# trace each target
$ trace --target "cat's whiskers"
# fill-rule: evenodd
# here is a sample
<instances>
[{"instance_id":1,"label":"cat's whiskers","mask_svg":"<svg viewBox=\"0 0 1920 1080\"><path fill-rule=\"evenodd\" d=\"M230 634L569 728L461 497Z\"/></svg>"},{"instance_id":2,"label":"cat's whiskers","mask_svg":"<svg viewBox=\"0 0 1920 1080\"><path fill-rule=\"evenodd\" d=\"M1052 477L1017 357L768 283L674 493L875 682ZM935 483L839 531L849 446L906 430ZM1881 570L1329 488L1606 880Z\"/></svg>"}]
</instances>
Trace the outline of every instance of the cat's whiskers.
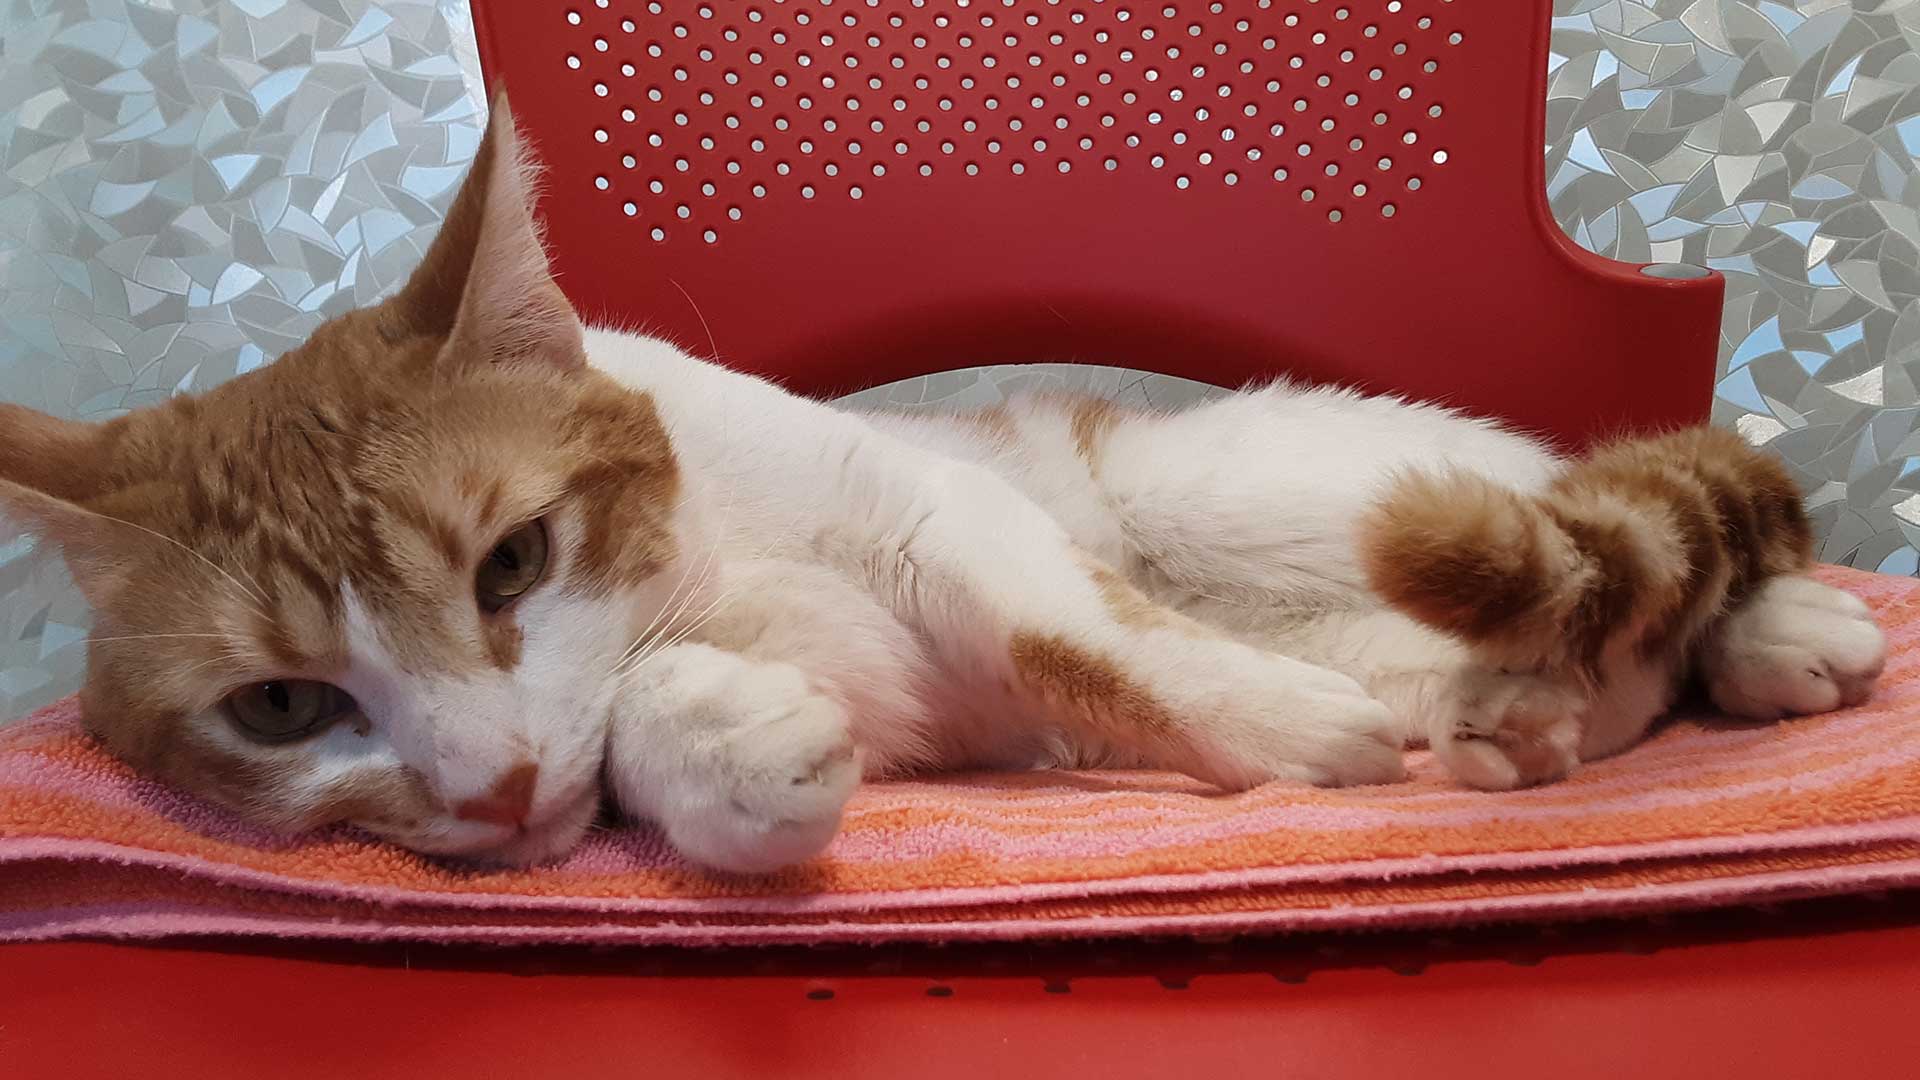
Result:
<instances>
[{"instance_id":1,"label":"cat's whiskers","mask_svg":"<svg viewBox=\"0 0 1920 1080\"><path fill-rule=\"evenodd\" d=\"M227 635L204 635L224 638L223 643L214 655L176 673L175 678L183 680L209 667L222 664L235 668L245 667L252 659L243 647L242 643Z\"/></svg>"},{"instance_id":2,"label":"cat's whiskers","mask_svg":"<svg viewBox=\"0 0 1920 1080\"><path fill-rule=\"evenodd\" d=\"M720 547L732 522L732 517L740 487L741 474L737 470L733 473L727 498L713 533L714 540L708 551L699 575L683 600L680 591L692 569L691 559L684 565L680 579L653 619L627 648L613 666L612 678L623 678L637 668L641 658L649 654L658 639L685 611L706 585ZM731 411L723 409L721 420L723 432L731 433ZM674 508L676 513L694 497L695 491L690 485L687 494Z\"/></svg>"},{"instance_id":3,"label":"cat's whiskers","mask_svg":"<svg viewBox=\"0 0 1920 1080\"><path fill-rule=\"evenodd\" d=\"M626 670L625 674L631 675L642 669L648 661L680 644L714 617L717 607L734 597L733 590L721 593L687 624L679 629L670 637L636 657Z\"/></svg>"},{"instance_id":4,"label":"cat's whiskers","mask_svg":"<svg viewBox=\"0 0 1920 1080\"><path fill-rule=\"evenodd\" d=\"M268 425L261 429L271 433L283 433L298 434L310 436L318 435L354 441L365 441L364 436L357 433L344 431L332 431L315 428Z\"/></svg>"},{"instance_id":5,"label":"cat's whiskers","mask_svg":"<svg viewBox=\"0 0 1920 1080\"><path fill-rule=\"evenodd\" d=\"M720 614L724 605L741 593L739 587L722 592L690 623L671 639L658 647L650 650L629 668L628 674L638 671L648 659L680 644ZM797 510L787 525L752 561L764 560L788 538L805 514L805 507Z\"/></svg>"},{"instance_id":6,"label":"cat's whiskers","mask_svg":"<svg viewBox=\"0 0 1920 1080\"><path fill-rule=\"evenodd\" d=\"M684 597L675 601L679 591L678 587L644 633L629 649L617 666L616 673L621 676L632 674L647 657L660 650L656 646L661 637L669 633L681 617L685 615L712 579L720 545L716 543L710 546L700 572Z\"/></svg>"},{"instance_id":7,"label":"cat's whiskers","mask_svg":"<svg viewBox=\"0 0 1920 1080\"><path fill-rule=\"evenodd\" d=\"M663 625L657 633L647 640L625 667L623 674L630 674L639 670L651 657L684 641L686 635L685 631L675 629L680 619L686 615L713 575L704 570L694 589L690 590L685 600ZM731 594L724 590L701 611L703 615L712 610L714 606ZM710 551L709 566L714 561ZM717 544L713 550L717 552Z\"/></svg>"},{"instance_id":8,"label":"cat's whiskers","mask_svg":"<svg viewBox=\"0 0 1920 1080\"><path fill-rule=\"evenodd\" d=\"M720 545L718 539L708 550L699 578L684 598L680 599L680 591L687 581L693 565L691 560L686 561L680 577L668 598L654 618L614 664L614 675L618 677L628 673L636 657L646 652L660 634L691 605L693 599L705 585ZM739 487L739 475L736 471L717 531L717 536L724 536L725 530L730 523Z\"/></svg>"},{"instance_id":9,"label":"cat's whiskers","mask_svg":"<svg viewBox=\"0 0 1920 1080\"><path fill-rule=\"evenodd\" d=\"M721 591L686 626L674 631L675 625L688 611L711 577L711 573L704 569L695 587L657 632L644 642L642 648L624 665L623 674L629 675L639 670L652 657L685 641L687 637L711 619L719 607L734 596L737 590L730 589ZM719 547L717 543L709 550L708 567L713 566ZM672 636L664 641L659 639L671 632Z\"/></svg>"},{"instance_id":10,"label":"cat's whiskers","mask_svg":"<svg viewBox=\"0 0 1920 1080\"><path fill-rule=\"evenodd\" d=\"M584 450L575 451L581 456L605 466L617 473L624 469L621 465L608 458L593 452ZM601 484L601 488L608 487L620 482L625 478L622 476L612 476Z\"/></svg>"},{"instance_id":11,"label":"cat's whiskers","mask_svg":"<svg viewBox=\"0 0 1920 1080\"><path fill-rule=\"evenodd\" d=\"M683 599L680 594L681 588L687 584L689 576L693 571L693 560L687 560L683 566L681 576L661 609L622 658L623 663L635 652L641 649L685 610L706 584L719 547L719 540L709 547L698 577ZM715 533L722 537L731 520L739 485L737 473Z\"/></svg>"},{"instance_id":12,"label":"cat's whiskers","mask_svg":"<svg viewBox=\"0 0 1920 1080\"><path fill-rule=\"evenodd\" d=\"M229 653L224 653L209 658L189 666L176 674L176 678L184 679L214 665L224 663L231 663L237 660L239 656Z\"/></svg>"},{"instance_id":13,"label":"cat's whiskers","mask_svg":"<svg viewBox=\"0 0 1920 1080\"><path fill-rule=\"evenodd\" d=\"M195 549L158 531L125 519L99 514L103 520L128 527L147 534L174 546L187 553L218 573L234 586L242 591L243 596L247 598L254 614L266 618L266 612L260 605L270 600L264 590L249 578L246 582Z\"/></svg>"},{"instance_id":14,"label":"cat's whiskers","mask_svg":"<svg viewBox=\"0 0 1920 1080\"><path fill-rule=\"evenodd\" d=\"M669 283L673 285L687 301L694 311L702 326L709 340L709 352L706 358L717 363L720 359L718 353L717 342L705 316L686 288L675 279L669 278Z\"/></svg>"},{"instance_id":15,"label":"cat's whiskers","mask_svg":"<svg viewBox=\"0 0 1920 1080\"><path fill-rule=\"evenodd\" d=\"M623 675L630 671L637 658L644 654L684 611L705 584L706 579L703 573L683 600L679 598L680 584L676 584L675 590L647 626L627 647L614 665L615 675ZM692 565L690 561L682 575L681 584L685 584Z\"/></svg>"},{"instance_id":16,"label":"cat's whiskers","mask_svg":"<svg viewBox=\"0 0 1920 1080\"><path fill-rule=\"evenodd\" d=\"M152 634L124 635L103 637L91 637L87 639L90 644L95 643L142 641L165 639L215 639L226 640L231 636L223 633L154 633Z\"/></svg>"}]
</instances>

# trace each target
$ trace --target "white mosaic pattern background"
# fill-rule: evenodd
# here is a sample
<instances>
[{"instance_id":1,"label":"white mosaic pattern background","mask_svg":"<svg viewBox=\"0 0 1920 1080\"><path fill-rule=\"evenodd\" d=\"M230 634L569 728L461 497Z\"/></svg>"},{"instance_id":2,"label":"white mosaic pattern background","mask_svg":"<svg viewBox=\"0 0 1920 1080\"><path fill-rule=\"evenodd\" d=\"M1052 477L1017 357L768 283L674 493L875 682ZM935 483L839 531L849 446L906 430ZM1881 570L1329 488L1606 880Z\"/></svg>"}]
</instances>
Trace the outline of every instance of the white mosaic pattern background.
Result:
<instances>
[{"instance_id":1,"label":"white mosaic pattern background","mask_svg":"<svg viewBox=\"0 0 1920 1080\"><path fill-rule=\"evenodd\" d=\"M380 296L417 261L476 145L483 117L466 0L0 0L0 398L94 419L213 383L272 359L330 315ZM1809 491L1828 560L1904 574L1920 570L1920 36L1920 0L1557 0L1548 107L1549 193L1561 224L1586 247L1623 260L1704 262L1729 278L1716 418L1784 455ZM24 540L0 532L0 717L16 716L69 692L78 682L87 614L56 562ZM858 395L898 405L985 405L1030 385L1088 389L1143 403L1172 405L1209 391L1194 384L1111 369L1045 365L948 373Z\"/></svg>"},{"instance_id":2,"label":"white mosaic pattern background","mask_svg":"<svg viewBox=\"0 0 1920 1080\"><path fill-rule=\"evenodd\" d=\"M100 419L245 372L299 343L321 320L381 296L417 263L478 143L485 115L466 0L0 0L0 396L55 413ZM0 717L15 717L78 686L87 613L57 561L10 532L0 535Z\"/></svg>"}]
</instances>

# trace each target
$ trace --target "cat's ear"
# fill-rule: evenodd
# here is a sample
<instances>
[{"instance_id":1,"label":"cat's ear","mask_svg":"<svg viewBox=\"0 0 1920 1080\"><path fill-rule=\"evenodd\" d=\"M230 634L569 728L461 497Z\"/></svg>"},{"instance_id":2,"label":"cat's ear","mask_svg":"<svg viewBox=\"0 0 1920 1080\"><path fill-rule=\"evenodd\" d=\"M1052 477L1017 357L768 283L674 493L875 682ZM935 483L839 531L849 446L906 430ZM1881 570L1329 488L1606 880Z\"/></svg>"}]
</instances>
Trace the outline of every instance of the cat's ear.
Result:
<instances>
[{"instance_id":1,"label":"cat's ear","mask_svg":"<svg viewBox=\"0 0 1920 1080\"><path fill-rule=\"evenodd\" d=\"M100 425L57 418L15 405L0 404L0 516L59 546L81 590L95 603L121 579L128 562L129 549L142 543L125 524L86 509L80 502L97 495L108 471L107 440Z\"/></svg>"},{"instance_id":2,"label":"cat's ear","mask_svg":"<svg viewBox=\"0 0 1920 1080\"><path fill-rule=\"evenodd\" d=\"M124 523L94 513L77 504L7 480L0 480L0 517L13 522L58 547L82 593L96 606L123 581L130 567L133 549L141 546Z\"/></svg>"},{"instance_id":3,"label":"cat's ear","mask_svg":"<svg viewBox=\"0 0 1920 1080\"><path fill-rule=\"evenodd\" d=\"M469 172L425 258L391 304L398 315L416 331L446 336L443 362L457 364L538 361L569 369L585 363L578 318L551 276L533 211L537 171L517 132L504 91L493 98L489 123Z\"/></svg>"},{"instance_id":4,"label":"cat's ear","mask_svg":"<svg viewBox=\"0 0 1920 1080\"><path fill-rule=\"evenodd\" d=\"M56 417L19 405L0 402L0 479L66 500L84 500L99 494L111 465L110 441L104 425Z\"/></svg>"}]
</instances>

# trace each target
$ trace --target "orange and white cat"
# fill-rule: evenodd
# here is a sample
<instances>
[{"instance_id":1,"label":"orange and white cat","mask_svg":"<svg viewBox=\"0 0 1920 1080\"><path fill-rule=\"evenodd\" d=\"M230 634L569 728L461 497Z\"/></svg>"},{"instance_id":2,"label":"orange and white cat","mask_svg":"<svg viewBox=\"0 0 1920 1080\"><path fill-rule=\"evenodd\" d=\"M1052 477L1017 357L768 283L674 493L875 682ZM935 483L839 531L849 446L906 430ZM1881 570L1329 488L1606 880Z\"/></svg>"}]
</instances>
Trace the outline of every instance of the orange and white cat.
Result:
<instances>
[{"instance_id":1,"label":"orange and white cat","mask_svg":"<svg viewBox=\"0 0 1920 1080\"><path fill-rule=\"evenodd\" d=\"M1863 699L1883 664L1884 641L1858 601L1808 579L1809 527L1784 470L1730 435L1698 430L1563 461L1529 438L1431 406L1274 384L1173 414L1133 414L1101 402L1034 398L968 416L856 415L702 361L645 336L582 326L550 277L530 209L530 172L503 100L440 235L412 279L391 301L332 320L279 362L211 390L93 426L0 406L0 506L60 547L96 611L83 713L94 735L137 767L285 830L348 821L418 851L527 863L567 852L609 797L629 816L656 822L690 859L727 870L760 871L807 858L826 845L859 778L945 768L1118 764L1178 769L1230 789L1274 781L1366 785L1400 778L1402 745L1425 740L1464 783L1501 789L1551 780L1635 742L1696 672L1723 708L1757 718L1819 712Z\"/></svg>"}]
</instances>

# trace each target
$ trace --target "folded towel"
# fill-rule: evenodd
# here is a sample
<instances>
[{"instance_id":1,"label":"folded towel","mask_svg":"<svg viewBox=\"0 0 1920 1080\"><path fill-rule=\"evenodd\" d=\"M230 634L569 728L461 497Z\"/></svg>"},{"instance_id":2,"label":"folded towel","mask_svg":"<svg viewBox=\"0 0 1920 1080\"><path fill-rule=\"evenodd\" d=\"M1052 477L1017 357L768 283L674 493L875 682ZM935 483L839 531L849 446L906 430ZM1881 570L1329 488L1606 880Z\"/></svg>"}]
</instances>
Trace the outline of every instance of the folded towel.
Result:
<instances>
[{"instance_id":1,"label":"folded towel","mask_svg":"<svg viewBox=\"0 0 1920 1080\"><path fill-rule=\"evenodd\" d=\"M286 839L263 832L214 807L139 777L88 742L68 701L0 731L0 940L224 934L380 940L728 944L1233 933L1562 918L1739 903L1920 884L1920 582L1829 568L1822 577L1867 599L1883 620L1894 653L1877 696L1865 708L1764 726L1683 717L1628 754L1584 768L1566 783L1500 795L1459 790L1422 754L1405 784L1331 792L1281 784L1229 796L1173 774L1069 772L968 776L867 786L850 806L844 831L822 859L766 878L714 876L685 864L649 829L596 832L563 864L524 871L482 871L417 856L343 829Z\"/></svg>"}]
</instances>

